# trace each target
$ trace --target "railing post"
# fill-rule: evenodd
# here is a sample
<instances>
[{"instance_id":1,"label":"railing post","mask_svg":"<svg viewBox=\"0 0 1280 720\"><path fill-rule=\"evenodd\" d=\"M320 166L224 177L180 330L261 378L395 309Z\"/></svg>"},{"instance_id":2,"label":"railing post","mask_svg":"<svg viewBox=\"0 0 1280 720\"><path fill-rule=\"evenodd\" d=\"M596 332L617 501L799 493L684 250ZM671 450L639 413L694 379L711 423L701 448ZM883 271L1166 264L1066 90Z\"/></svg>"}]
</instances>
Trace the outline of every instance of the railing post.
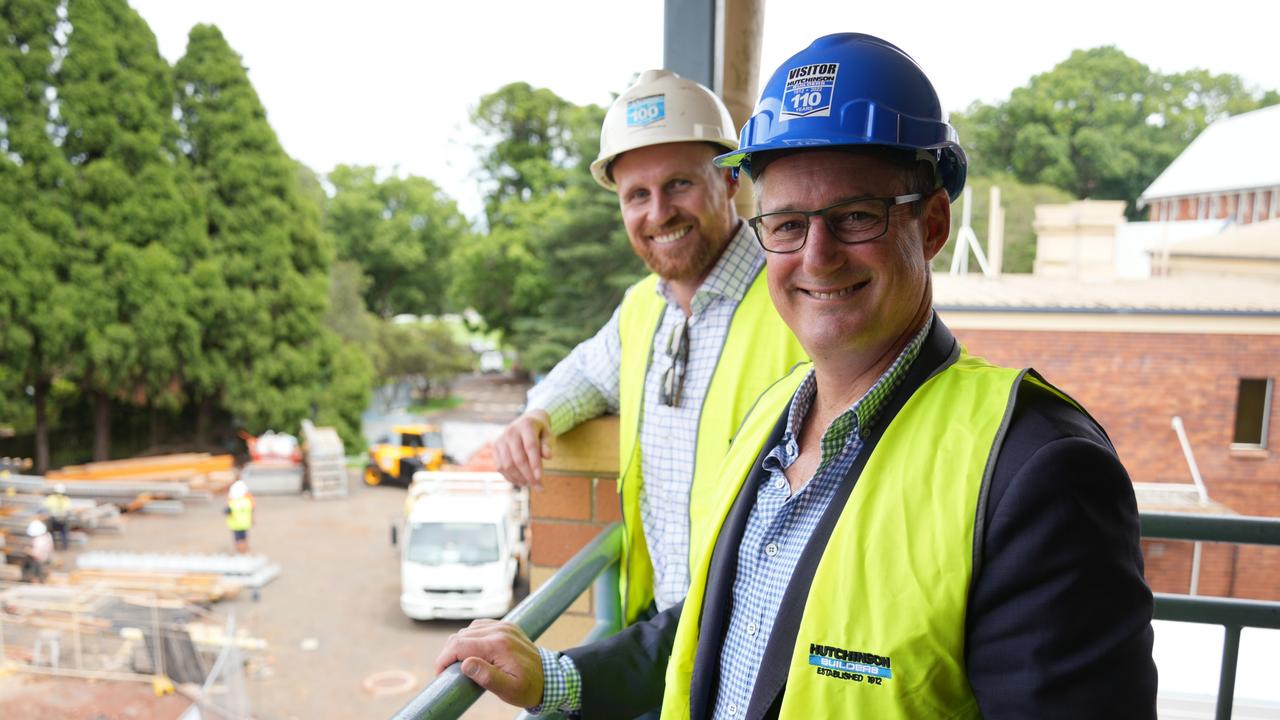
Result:
<instances>
[{"instance_id":1,"label":"railing post","mask_svg":"<svg viewBox=\"0 0 1280 720\"><path fill-rule=\"evenodd\" d=\"M609 565L593 583L593 601L597 623L582 643L586 644L615 634L622 628L621 607L621 598L619 592L620 563L616 562Z\"/></svg>"},{"instance_id":2,"label":"railing post","mask_svg":"<svg viewBox=\"0 0 1280 720\"><path fill-rule=\"evenodd\" d=\"M1220 678L1215 716L1216 720L1231 720L1234 695L1234 689L1241 631L1241 625L1225 625L1225 633Z\"/></svg>"}]
</instances>

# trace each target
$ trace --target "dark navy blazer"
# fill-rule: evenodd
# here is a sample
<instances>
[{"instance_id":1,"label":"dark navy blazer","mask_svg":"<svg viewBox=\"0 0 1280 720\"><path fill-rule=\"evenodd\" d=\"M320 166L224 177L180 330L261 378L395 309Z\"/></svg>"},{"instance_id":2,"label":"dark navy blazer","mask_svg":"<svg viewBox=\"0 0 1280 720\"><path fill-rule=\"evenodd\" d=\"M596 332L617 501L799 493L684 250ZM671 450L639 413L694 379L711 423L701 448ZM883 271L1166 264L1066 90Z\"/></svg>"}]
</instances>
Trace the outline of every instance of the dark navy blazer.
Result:
<instances>
[{"instance_id":1,"label":"dark navy blazer","mask_svg":"<svg viewBox=\"0 0 1280 720\"><path fill-rule=\"evenodd\" d=\"M1132 485L1102 428L1090 417L1041 387L1023 382L991 478L978 507L974 570L966 621L966 671L984 718L1155 718L1156 672L1152 657L1152 595L1144 580L1136 503ZM810 583L835 522L882 431L914 391L958 357L960 346L936 316L932 331L851 470L803 552L779 610L745 717L749 720L776 717L784 694L787 670ZM566 651L583 675L582 718L627 718L660 707L666 666L683 602L602 642ZM763 470L760 463L785 428L785 411L724 523L713 552L691 688L691 717L709 717L715 706L721 643L728 623L738 548Z\"/></svg>"}]
</instances>

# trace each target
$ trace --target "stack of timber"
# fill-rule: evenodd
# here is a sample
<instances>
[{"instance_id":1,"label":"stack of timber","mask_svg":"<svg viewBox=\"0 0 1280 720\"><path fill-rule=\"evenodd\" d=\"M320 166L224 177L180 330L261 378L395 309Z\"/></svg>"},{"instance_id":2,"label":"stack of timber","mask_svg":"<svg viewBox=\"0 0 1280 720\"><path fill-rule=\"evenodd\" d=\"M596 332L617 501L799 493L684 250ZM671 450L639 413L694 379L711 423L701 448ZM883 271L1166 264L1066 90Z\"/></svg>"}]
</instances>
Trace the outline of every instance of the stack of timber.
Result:
<instances>
[{"instance_id":1,"label":"stack of timber","mask_svg":"<svg viewBox=\"0 0 1280 720\"><path fill-rule=\"evenodd\" d=\"M234 597L242 587L238 584L228 582L220 575L209 573L147 572L87 569L75 569L65 576L65 583L74 586L85 586L106 589L123 596L133 598L142 603L153 597L165 606L178 606L182 604L206 605Z\"/></svg>"},{"instance_id":2,"label":"stack of timber","mask_svg":"<svg viewBox=\"0 0 1280 720\"><path fill-rule=\"evenodd\" d=\"M71 466L47 473L46 478L50 483L71 480L84 481L142 483L183 483L190 493L222 493L235 479L234 462L230 454L211 455L207 453L182 453L166 455L90 463L85 465Z\"/></svg>"},{"instance_id":3,"label":"stack of timber","mask_svg":"<svg viewBox=\"0 0 1280 720\"><path fill-rule=\"evenodd\" d=\"M313 498L319 499L346 496L348 492L345 453L343 444L335 429L331 427L316 427L308 420L303 420L303 442L307 482Z\"/></svg>"},{"instance_id":4,"label":"stack of timber","mask_svg":"<svg viewBox=\"0 0 1280 720\"><path fill-rule=\"evenodd\" d=\"M281 568L262 555L225 555L100 552L81 553L75 561L81 570L100 570L121 573L158 574L210 574L219 576L222 582L235 587L261 588L280 575Z\"/></svg>"}]
</instances>

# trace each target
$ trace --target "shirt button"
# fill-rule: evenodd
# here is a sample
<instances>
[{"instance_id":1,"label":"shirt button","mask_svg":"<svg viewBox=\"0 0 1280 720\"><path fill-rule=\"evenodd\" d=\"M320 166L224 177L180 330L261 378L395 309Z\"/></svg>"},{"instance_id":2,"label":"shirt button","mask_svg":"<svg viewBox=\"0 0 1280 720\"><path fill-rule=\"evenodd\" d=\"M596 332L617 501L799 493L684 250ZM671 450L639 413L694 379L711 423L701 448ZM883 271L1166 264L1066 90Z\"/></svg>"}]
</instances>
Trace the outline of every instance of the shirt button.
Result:
<instances>
[{"instance_id":1,"label":"shirt button","mask_svg":"<svg viewBox=\"0 0 1280 720\"><path fill-rule=\"evenodd\" d=\"M776 555L778 551L778 546L774 543L769 543L765 548L766 556L772 557Z\"/></svg>"},{"instance_id":2,"label":"shirt button","mask_svg":"<svg viewBox=\"0 0 1280 720\"><path fill-rule=\"evenodd\" d=\"M730 703L727 708L727 714L734 717L737 713L738 709L736 703Z\"/></svg>"},{"instance_id":3,"label":"shirt button","mask_svg":"<svg viewBox=\"0 0 1280 720\"><path fill-rule=\"evenodd\" d=\"M774 481L774 487L780 490L785 487L786 483L783 479L779 478Z\"/></svg>"},{"instance_id":4,"label":"shirt button","mask_svg":"<svg viewBox=\"0 0 1280 720\"><path fill-rule=\"evenodd\" d=\"M757 634L758 627L756 623L749 623L746 629L746 633L749 637L753 637Z\"/></svg>"}]
</instances>

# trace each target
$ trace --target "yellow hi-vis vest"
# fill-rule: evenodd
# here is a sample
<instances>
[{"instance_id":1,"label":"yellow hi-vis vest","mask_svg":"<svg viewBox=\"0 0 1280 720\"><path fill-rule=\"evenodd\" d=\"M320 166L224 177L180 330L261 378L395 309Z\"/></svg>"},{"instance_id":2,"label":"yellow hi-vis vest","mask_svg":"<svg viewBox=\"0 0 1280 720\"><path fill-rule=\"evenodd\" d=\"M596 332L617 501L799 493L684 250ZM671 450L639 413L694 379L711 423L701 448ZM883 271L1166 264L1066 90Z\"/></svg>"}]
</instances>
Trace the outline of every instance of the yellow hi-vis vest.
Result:
<instances>
[{"instance_id":1,"label":"yellow hi-vis vest","mask_svg":"<svg viewBox=\"0 0 1280 720\"><path fill-rule=\"evenodd\" d=\"M227 516L226 522L229 529L234 530L248 530L252 525L253 504L249 497L242 497L230 499L227 504L231 511Z\"/></svg>"},{"instance_id":2,"label":"yellow hi-vis vest","mask_svg":"<svg viewBox=\"0 0 1280 720\"><path fill-rule=\"evenodd\" d=\"M719 493L714 491L720 464L737 428L761 392L807 356L771 303L762 268L734 312L717 365L701 406L689 505L691 548L695 546ZM631 625L653 600L653 570L641 520L640 495L643 481L639 433L646 377L652 355L654 337L667 303L656 291L658 276L652 274L631 287L621 304L619 319L621 350L619 385L620 440L619 447L620 471L618 487L625 527L619 584L624 622Z\"/></svg>"},{"instance_id":3,"label":"yellow hi-vis vest","mask_svg":"<svg viewBox=\"0 0 1280 720\"><path fill-rule=\"evenodd\" d=\"M70 512L71 504L70 498L64 494L54 492L46 497L44 504L47 511L52 518L60 520L65 520L68 516Z\"/></svg>"},{"instance_id":4,"label":"yellow hi-vis vest","mask_svg":"<svg viewBox=\"0 0 1280 720\"><path fill-rule=\"evenodd\" d=\"M994 451L1012 413L1014 392L1026 372L996 367L963 353L955 363L926 381L906 402L873 449L830 536L810 586L788 668L780 718L976 718L981 716L964 670L965 620L974 555L974 534L979 495L994 468ZM662 719L689 718L692 673L712 551L723 523L775 424L809 368L803 365L764 394L744 424L724 463L716 514L705 519L713 526L698 549L665 680ZM760 668L757 680L783 668Z\"/></svg>"}]
</instances>

